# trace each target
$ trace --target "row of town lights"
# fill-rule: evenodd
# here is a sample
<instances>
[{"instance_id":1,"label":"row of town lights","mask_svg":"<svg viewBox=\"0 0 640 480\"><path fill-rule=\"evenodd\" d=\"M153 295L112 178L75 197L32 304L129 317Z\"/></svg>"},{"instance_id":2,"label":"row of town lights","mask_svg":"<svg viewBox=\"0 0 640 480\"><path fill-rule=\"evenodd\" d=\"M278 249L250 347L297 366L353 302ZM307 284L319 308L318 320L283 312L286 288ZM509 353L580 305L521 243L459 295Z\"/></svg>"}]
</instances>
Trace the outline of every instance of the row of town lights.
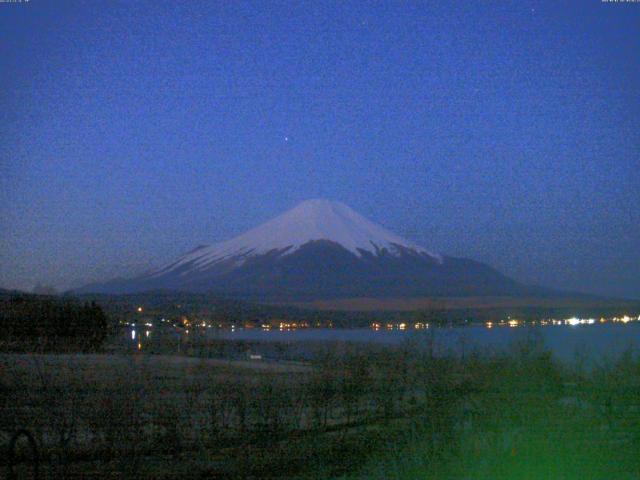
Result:
<instances>
[{"instance_id":1,"label":"row of town lights","mask_svg":"<svg viewBox=\"0 0 640 480\"><path fill-rule=\"evenodd\" d=\"M518 327L526 324L537 325L567 325L571 326L582 325L591 325L596 323L596 319L592 318L581 318L573 317L565 319L545 319L527 322L510 318L497 322L489 321L485 322L485 326L490 329L497 325L501 326ZM310 327L308 322L280 322L277 328L281 331ZM609 320L603 317L599 319L600 324L609 321L616 323L627 323L633 321L640 321L640 315L636 318L625 315L621 317L613 317ZM403 322L401 323L388 323L384 325L387 330L399 330L404 331L409 328L409 324ZM418 322L413 324L413 328L417 330L429 328L429 323ZM182 317L182 323L185 328L187 333L191 323L186 317ZM370 325L373 330L378 331L384 327L381 323L375 322ZM215 325L202 321L199 326L203 328L211 328ZM273 325L269 324L262 324L261 327L263 331L270 331ZM144 309L142 305L136 308L138 313L143 313ZM153 327L152 323L148 322L144 324L148 327ZM235 331L236 327L233 323L230 330ZM130 325L135 328L135 322ZM221 323L217 327L222 328ZM125 326L130 324L126 321ZM327 326L332 327L332 323ZM160 321L165 322L164 318Z\"/></svg>"},{"instance_id":2,"label":"row of town lights","mask_svg":"<svg viewBox=\"0 0 640 480\"><path fill-rule=\"evenodd\" d=\"M510 318L501 320L497 322L493 321L488 321L484 323L485 327L490 329L496 326L507 326L513 328L528 325L539 325L543 326L550 325L566 325L570 326L585 325L592 325L598 322L603 323L609 322L616 323L627 323L635 321L640 321L640 314L637 318L626 315L619 317L613 317L609 319L603 317L598 320L594 318L582 318L574 317L563 319L544 319L537 321L530 321L528 322L523 320ZM375 322L371 324L371 329L375 331L379 331L384 328L387 330L399 330L404 331L410 328L410 325L406 323L391 323L383 324ZM429 328L429 323L422 323L418 322L413 324L413 328L417 330Z\"/></svg>"}]
</instances>

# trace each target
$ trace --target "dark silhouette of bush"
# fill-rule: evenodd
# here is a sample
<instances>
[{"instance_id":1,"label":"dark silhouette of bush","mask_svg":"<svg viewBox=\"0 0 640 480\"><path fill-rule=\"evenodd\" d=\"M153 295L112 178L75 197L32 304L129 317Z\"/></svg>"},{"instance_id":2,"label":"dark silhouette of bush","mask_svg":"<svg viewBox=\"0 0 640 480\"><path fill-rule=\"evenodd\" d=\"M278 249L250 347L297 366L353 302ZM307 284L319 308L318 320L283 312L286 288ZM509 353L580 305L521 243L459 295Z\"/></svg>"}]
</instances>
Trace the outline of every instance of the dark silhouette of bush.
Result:
<instances>
[{"instance_id":1,"label":"dark silhouette of bush","mask_svg":"<svg viewBox=\"0 0 640 480\"><path fill-rule=\"evenodd\" d=\"M59 350L73 350L94 351L100 349L108 334L108 320L101 307L93 302L82 304L70 298L60 299L52 297L24 295L17 295L4 299L0 299L0 339L6 348L22 350L33 348L46 351Z\"/></svg>"}]
</instances>

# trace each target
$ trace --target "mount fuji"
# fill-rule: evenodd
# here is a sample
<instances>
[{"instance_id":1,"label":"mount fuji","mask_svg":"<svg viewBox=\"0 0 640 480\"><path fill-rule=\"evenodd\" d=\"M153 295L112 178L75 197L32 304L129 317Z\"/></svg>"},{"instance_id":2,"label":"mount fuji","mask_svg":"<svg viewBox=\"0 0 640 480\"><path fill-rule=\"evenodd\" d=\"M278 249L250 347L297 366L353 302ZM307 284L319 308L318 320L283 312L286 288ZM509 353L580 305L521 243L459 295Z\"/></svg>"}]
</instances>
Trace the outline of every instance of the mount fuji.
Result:
<instances>
[{"instance_id":1,"label":"mount fuji","mask_svg":"<svg viewBox=\"0 0 640 480\"><path fill-rule=\"evenodd\" d=\"M166 266L131 279L120 279L84 286L77 293L136 293L158 289L193 292L209 292L231 297L264 301L292 301L356 297L388 298L393 297L527 295L539 289L523 285L484 264L472 260L445 256L432 252L373 223L342 203L320 199L306 201L277 217L232 239L209 246L199 246Z\"/></svg>"}]
</instances>

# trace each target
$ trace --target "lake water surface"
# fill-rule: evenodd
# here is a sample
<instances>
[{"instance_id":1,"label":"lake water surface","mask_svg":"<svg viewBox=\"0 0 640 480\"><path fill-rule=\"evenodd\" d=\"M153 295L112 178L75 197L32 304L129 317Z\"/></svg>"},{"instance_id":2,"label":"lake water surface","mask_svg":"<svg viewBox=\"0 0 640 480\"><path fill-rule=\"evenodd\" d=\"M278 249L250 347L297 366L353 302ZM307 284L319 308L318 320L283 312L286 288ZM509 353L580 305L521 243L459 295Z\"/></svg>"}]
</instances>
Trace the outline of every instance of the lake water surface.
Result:
<instances>
[{"instance_id":1,"label":"lake water surface","mask_svg":"<svg viewBox=\"0 0 640 480\"><path fill-rule=\"evenodd\" d=\"M512 347L515 343L534 336L539 336L547 347L558 359L570 361L583 357L593 360L610 359L618 357L627 350L640 351L640 322L624 324L611 323L588 325L523 326L515 328L501 327L488 328L482 325L461 327L437 327L424 330L375 330L367 328L355 329L301 329L289 331L249 329L244 329L233 331L217 331L212 334L219 338L245 340L289 342L322 341L365 342L388 344L400 344L407 341L427 344L432 341L440 354L453 353L459 355L475 351L488 353L504 351Z\"/></svg>"}]
</instances>

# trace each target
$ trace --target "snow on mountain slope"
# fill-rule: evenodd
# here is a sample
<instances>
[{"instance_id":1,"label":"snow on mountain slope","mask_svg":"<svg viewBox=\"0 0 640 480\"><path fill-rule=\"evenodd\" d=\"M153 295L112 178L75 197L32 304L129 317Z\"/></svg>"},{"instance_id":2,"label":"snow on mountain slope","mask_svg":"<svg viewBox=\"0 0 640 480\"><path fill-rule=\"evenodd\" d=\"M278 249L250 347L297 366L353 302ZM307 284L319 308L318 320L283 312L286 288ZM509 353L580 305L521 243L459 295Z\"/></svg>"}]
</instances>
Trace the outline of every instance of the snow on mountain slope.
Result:
<instances>
[{"instance_id":1,"label":"snow on mountain slope","mask_svg":"<svg viewBox=\"0 0 640 480\"><path fill-rule=\"evenodd\" d=\"M233 239L210 246L200 246L160 270L133 278L121 278L82 287L76 292L119 294L159 290L214 293L232 298L249 299L253 301L295 301L338 298L408 298L430 296L507 296L536 294L536 290L524 286L487 265L472 260L436 255L413 243L402 238L371 222L341 203L324 200L311 200L302 203L284 214Z\"/></svg>"},{"instance_id":2,"label":"snow on mountain slope","mask_svg":"<svg viewBox=\"0 0 640 480\"><path fill-rule=\"evenodd\" d=\"M152 277L166 274L187 264L198 270L204 270L219 262L234 259L239 265L248 257L277 251L284 255L289 255L308 242L318 240L327 240L338 244L360 258L365 251L377 255L384 248L389 254L399 256L404 249L427 255L440 263L442 258L368 220L347 206L339 202L320 199L315 199L303 202L285 213L233 239L209 246L201 246L185 255L172 264L151 274Z\"/></svg>"}]
</instances>

